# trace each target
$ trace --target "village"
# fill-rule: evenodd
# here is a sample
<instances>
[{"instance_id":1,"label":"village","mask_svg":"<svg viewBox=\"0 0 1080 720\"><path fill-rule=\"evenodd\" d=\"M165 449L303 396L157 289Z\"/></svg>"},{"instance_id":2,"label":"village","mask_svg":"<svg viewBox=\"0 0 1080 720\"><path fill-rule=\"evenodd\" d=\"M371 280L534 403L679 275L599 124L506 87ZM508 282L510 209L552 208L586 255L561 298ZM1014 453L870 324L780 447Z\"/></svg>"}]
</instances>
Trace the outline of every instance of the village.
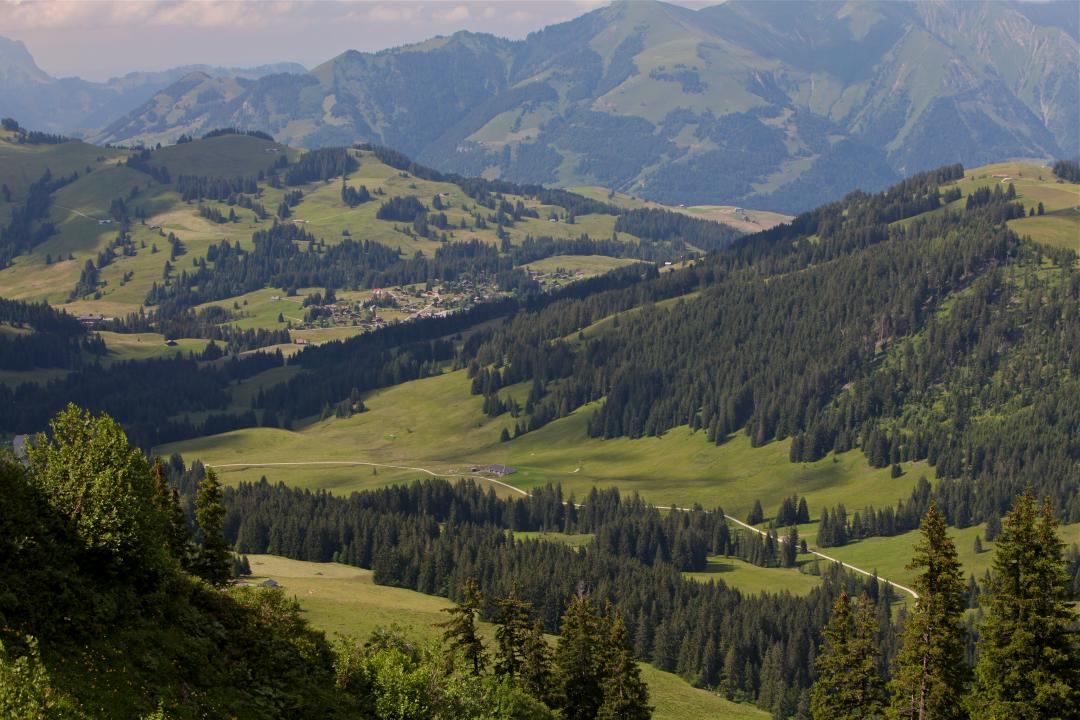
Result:
<instances>
[{"instance_id":1,"label":"village","mask_svg":"<svg viewBox=\"0 0 1080 720\"><path fill-rule=\"evenodd\" d=\"M334 302L323 302L320 295L310 296L306 302L302 322L291 322L292 329L303 330L336 327L355 327L365 330L372 330L400 322L408 322L433 317L442 317L509 294L499 290L493 282L461 280L439 284L438 279L427 286L421 284L372 289L367 297L349 297L353 293L344 292L334 298ZM283 296L272 296L271 300L285 300ZM303 338L297 338L297 344L307 344Z\"/></svg>"}]
</instances>

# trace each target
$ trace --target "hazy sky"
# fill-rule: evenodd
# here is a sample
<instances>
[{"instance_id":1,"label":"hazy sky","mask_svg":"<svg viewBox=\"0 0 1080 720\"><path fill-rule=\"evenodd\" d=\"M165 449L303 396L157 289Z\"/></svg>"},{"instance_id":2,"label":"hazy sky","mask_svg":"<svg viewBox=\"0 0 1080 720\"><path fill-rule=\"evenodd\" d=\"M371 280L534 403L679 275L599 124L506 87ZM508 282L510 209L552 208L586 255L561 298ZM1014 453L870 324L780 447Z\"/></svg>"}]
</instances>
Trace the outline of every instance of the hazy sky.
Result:
<instances>
[{"instance_id":1,"label":"hazy sky","mask_svg":"<svg viewBox=\"0 0 1080 720\"><path fill-rule=\"evenodd\" d=\"M382 0L367 2L244 0L213 2L202 0L53 1L29 0L0 0L0 35L23 41L41 68L55 76L77 75L98 81L134 70L154 70L194 63L231 66L253 66L270 62L293 61L312 67L348 49L378 50L464 29L518 39L546 25L567 20L607 3L602 0L439 0L419 3L411 0ZM697 8L711 3L686 0L678 3Z\"/></svg>"}]
</instances>

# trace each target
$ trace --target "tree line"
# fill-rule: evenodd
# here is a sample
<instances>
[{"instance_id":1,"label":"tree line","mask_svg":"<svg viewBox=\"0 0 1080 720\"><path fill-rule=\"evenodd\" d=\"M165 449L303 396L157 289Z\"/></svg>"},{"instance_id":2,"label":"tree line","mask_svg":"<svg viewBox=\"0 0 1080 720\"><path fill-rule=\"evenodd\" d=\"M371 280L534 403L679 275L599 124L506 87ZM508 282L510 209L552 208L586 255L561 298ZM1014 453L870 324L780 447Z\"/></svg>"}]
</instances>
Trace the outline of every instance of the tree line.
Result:
<instances>
[{"instance_id":1,"label":"tree line","mask_svg":"<svg viewBox=\"0 0 1080 720\"><path fill-rule=\"evenodd\" d=\"M600 606L610 601L626 620L628 639L638 657L708 687L720 688L736 699L797 695L809 688L819 628L841 587L854 594L868 589L867 582L827 569L822 586L806 598L743 595L720 582L707 584L684 578L674 562L694 562L694 535L707 547L715 530L725 526L721 513L670 511L663 519L636 498L621 499L616 491L592 491L577 508L570 496L563 505L558 488L541 488L527 498L501 499L467 481L430 480L340 497L261 482L226 490L226 535L240 552L265 551L303 559L330 559L373 569L376 582L461 599L460 589L471 578L486 598L504 597L511 592L531 605L546 631L562 631L562 619L580 584ZM557 542L515 539L508 532L514 524L530 528L590 530L597 535L589 545L576 551ZM892 592L877 586L869 591L887 608ZM489 601L480 607L480 617L497 618L497 606ZM767 659L771 655L785 658L773 667Z\"/></svg>"}]
</instances>

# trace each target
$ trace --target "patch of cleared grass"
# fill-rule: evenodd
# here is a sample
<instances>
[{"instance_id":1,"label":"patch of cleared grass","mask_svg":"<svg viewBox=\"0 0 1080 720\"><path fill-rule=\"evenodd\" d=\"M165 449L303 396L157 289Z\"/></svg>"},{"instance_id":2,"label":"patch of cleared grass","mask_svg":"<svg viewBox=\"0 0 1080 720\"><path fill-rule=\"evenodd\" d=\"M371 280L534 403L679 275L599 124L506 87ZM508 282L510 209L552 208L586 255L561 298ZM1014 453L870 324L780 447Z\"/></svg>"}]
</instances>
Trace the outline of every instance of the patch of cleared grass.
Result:
<instances>
[{"instance_id":1,"label":"patch of cleared grass","mask_svg":"<svg viewBox=\"0 0 1080 720\"><path fill-rule=\"evenodd\" d=\"M801 571L797 568L766 568L757 566L734 557L710 556L705 571L684 573L684 576L704 582L718 580L747 594L788 592L797 596L805 596L821 584L821 578ZM804 563L811 562L812 555L803 555L799 558Z\"/></svg>"}]
</instances>

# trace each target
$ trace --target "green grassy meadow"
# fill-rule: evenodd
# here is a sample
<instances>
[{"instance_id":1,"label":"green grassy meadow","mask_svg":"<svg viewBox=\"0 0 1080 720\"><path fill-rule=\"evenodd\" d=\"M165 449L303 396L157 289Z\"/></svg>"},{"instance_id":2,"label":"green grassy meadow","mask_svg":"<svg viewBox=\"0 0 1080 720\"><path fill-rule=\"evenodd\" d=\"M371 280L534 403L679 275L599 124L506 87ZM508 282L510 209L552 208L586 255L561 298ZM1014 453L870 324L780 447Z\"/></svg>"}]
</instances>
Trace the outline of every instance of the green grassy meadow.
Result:
<instances>
[{"instance_id":1,"label":"green grassy meadow","mask_svg":"<svg viewBox=\"0 0 1080 720\"><path fill-rule=\"evenodd\" d=\"M250 555L249 560L256 580L272 578L297 599L311 624L329 633L365 637L376 629L397 625L407 637L422 641L438 636L436 624L446 619L443 609L452 606L448 600L404 589L375 585L370 571L333 563L311 563L264 555ZM767 714L751 706L733 703L705 690L692 687L676 675L660 671L647 664L641 664L642 674L649 686L656 720L712 719L721 720L757 720L767 718ZM487 623L481 623L489 647L493 644L494 627Z\"/></svg>"},{"instance_id":2,"label":"green grassy meadow","mask_svg":"<svg viewBox=\"0 0 1080 720\"><path fill-rule=\"evenodd\" d=\"M921 535L917 530L897 536L867 538L842 547L829 548L822 550L828 555L870 571L877 570L879 575L909 587L917 572L907 569L914 547ZM961 529L950 528L948 534L953 539L965 576L972 574L979 580L991 568L995 543L985 540L985 523ZM1080 542L1080 524L1060 526L1058 534L1066 546ZM981 536L983 552L976 554L974 550L975 536Z\"/></svg>"},{"instance_id":3,"label":"green grassy meadow","mask_svg":"<svg viewBox=\"0 0 1080 720\"><path fill-rule=\"evenodd\" d=\"M174 273L189 267L214 244L225 241L251 250L251 235L273 221L259 221L251 211L208 200L202 203L226 214L235 209L238 221L218 225L198 215L197 203L185 203L172 188L122 164L126 151L101 149L80 143L28 147L0 140L0 178L12 189L14 201L48 166L56 173L78 170L83 176L54 193L49 217L59 232L0 272L0 291L6 297L34 301L45 300L75 313L99 313L109 317L139 312L153 283L163 283L168 255L167 235L172 232L184 243L185 253L172 262ZM430 207L436 194L446 206L451 241L478 239L496 245L496 228L474 229L473 213L490 214L454 184L423 180L385 165L368 152L354 151L360 165L346 183L383 193L352 209L340 199L341 180L308 183L300 188L304 196L290 219L329 245L348 237L377 241L399 250L405 258L420 252L431 257L441 243L403 232L405 225L375 218L380 203L390 198L414 194ZM238 176L266 171L282 153L294 160L299 152L258 138L232 135L156 149L149 164L167 167L174 180L179 174ZM615 218L607 215L582 215L568 225L565 210L524 197L505 195L512 205L520 201L538 213L540 218L523 218L507 230L512 245L520 244L528 235L575 238L582 234L605 239L613 235ZM105 223L110 203L118 197L147 213L146 223L133 222L130 232L137 252L132 256L119 256L101 270L100 297L68 299L86 262L108 248L118 232L116 223ZM268 299L282 290L271 288L211 303L227 307L238 302L241 317L233 322L242 328L277 328L277 313L299 317ZM588 277L631 262L604 257L563 257L533 263L535 269L546 272L559 268ZM287 190L265 186L258 201L272 213ZM337 329L300 336L317 343L356 333ZM398 317L389 310L384 314L390 321ZM638 239L622 233L625 242Z\"/></svg>"},{"instance_id":4,"label":"green grassy meadow","mask_svg":"<svg viewBox=\"0 0 1080 720\"><path fill-rule=\"evenodd\" d=\"M992 187L1010 181L1017 191L1017 199L1030 209L1042 201L1046 212L1043 216L1027 217L1009 221L1009 227L1022 236L1027 235L1035 241L1080 252L1080 185L1059 181L1050 168L1029 162L1020 161L993 164L966 170L964 179L943 187L959 186L964 196L947 207L962 209L967 197L972 191L980 187Z\"/></svg>"},{"instance_id":5,"label":"green grassy meadow","mask_svg":"<svg viewBox=\"0 0 1080 720\"><path fill-rule=\"evenodd\" d=\"M806 496L813 510L858 498L860 504L889 505L908 495L921 469L919 464L908 465L904 477L891 480L888 469L870 469L862 453L850 452L811 463L789 463L787 440L752 449L747 436L738 433L719 446L707 441L704 433L679 427L658 438L600 440L585 436L590 406L503 444L499 440L500 431L509 421L508 416L489 418L482 413L483 397L471 395L464 370L371 392L364 398L369 411L346 419L311 420L292 431L272 428L251 428L167 445L157 449L162 455L178 451L189 460L198 458L211 465L253 463L351 461L420 467L448 475L465 474L471 465L505 463L519 470L502 481L524 489L550 483L562 483L565 492L586 493L594 486L617 487L626 492L637 491L653 504L686 506L698 502L709 508L720 506L737 517L744 516L759 498L770 512L792 493ZM383 470L373 476L369 468L309 465L278 467L221 468L224 481L258 480L262 476L300 486L346 492L384 484L394 477L417 477L420 473ZM527 393L527 387L515 387L510 392Z\"/></svg>"},{"instance_id":6,"label":"green grassy meadow","mask_svg":"<svg viewBox=\"0 0 1080 720\"><path fill-rule=\"evenodd\" d=\"M734 557L713 556L708 558L708 565L704 571L683 573L688 577L704 582L718 580L747 594L788 592L797 596L808 595L813 589L821 584L821 577L812 575L797 568L766 568L757 566ZM799 555L800 564L813 563L811 555Z\"/></svg>"}]
</instances>

